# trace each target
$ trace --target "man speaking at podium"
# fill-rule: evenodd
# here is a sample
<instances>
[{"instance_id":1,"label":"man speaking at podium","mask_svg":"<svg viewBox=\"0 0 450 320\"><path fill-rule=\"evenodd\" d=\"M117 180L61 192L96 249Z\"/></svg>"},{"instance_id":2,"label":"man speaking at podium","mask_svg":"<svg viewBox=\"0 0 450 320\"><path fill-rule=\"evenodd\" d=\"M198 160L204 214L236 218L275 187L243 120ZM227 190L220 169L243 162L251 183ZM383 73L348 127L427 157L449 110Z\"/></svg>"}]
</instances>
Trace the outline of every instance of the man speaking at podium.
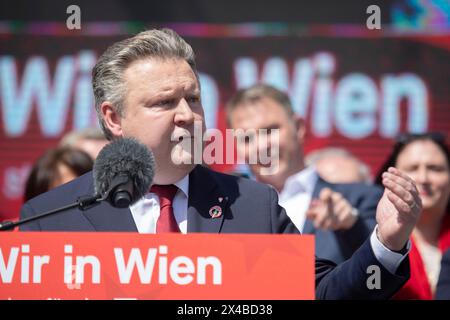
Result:
<instances>
[{"instance_id":1,"label":"man speaking at podium","mask_svg":"<svg viewBox=\"0 0 450 320\"><path fill-rule=\"evenodd\" d=\"M171 29L146 31L110 46L99 59L93 70L93 86L96 109L102 129L109 140L121 137L134 137L153 151L156 164L156 169L152 188L145 196L128 208L118 209L105 202L86 211L74 209L24 225L20 230L29 231L124 231L146 233L170 232L245 233L299 233L278 203L277 193L272 187L242 178L221 174L194 163L191 152L182 147L184 139L193 139L195 124L200 124L204 133L203 109L201 104L199 79L192 48ZM416 187L411 179L393 167L384 177L385 192L377 207L377 226L369 239L345 262L337 266L328 261L316 259L316 296L320 299L388 299L409 279L409 264L406 258L409 250L409 236L419 216L421 204ZM78 196L93 193L93 177L91 172L69 183L30 200L22 207L21 218L25 218L75 201ZM381 289L371 290L367 287L367 267L377 265L381 271Z\"/></svg>"}]
</instances>

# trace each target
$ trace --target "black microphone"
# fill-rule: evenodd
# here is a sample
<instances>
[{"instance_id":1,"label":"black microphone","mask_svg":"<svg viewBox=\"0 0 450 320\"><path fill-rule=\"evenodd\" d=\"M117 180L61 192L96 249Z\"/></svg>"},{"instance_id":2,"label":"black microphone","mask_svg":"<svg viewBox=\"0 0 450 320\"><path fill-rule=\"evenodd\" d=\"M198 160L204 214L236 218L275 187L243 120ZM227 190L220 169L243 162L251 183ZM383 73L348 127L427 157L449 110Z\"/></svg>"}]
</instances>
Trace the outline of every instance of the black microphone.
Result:
<instances>
[{"instance_id":1,"label":"black microphone","mask_svg":"<svg viewBox=\"0 0 450 320\"><path fill-rule=\"evenodd\" d=\"M12 230L17 226L51 215L74 208L78 208L82 210L86 210L96 205L105 200L111 203L114 207L125 208L134 203L147 193L153 181L155 164L152 152L144 145L133 138L119 138L105 146L100 152L94 164L93 173L94 180L95 194L78 197L74 203L42 213L38 215L14 222L8 221L0 223L0 231Z\"/></svg>"},{"instance_id":2,"label":"black microphone","mask_svg":"<svg viewBox=\"0 0 450 320\"><path fill-rule=\"evenodd\" d=\"M100 152L94 164L93 173L95 190L96 194L101 195L101 200L106 200L111 203L114 207L125 208L134 203L141 198L148 192L153 180L155 163L153 154L147 147L134 138L119 138L105 146Z\"/></svg>"}]
</instances>

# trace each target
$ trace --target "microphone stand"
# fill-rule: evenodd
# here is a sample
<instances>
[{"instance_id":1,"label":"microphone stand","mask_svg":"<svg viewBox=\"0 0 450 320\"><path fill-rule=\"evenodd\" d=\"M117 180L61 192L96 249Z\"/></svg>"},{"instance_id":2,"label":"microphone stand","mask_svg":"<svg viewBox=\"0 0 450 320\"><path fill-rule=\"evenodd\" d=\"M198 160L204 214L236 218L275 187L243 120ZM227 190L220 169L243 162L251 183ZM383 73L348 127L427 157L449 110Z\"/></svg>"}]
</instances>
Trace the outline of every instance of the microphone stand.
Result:
<instances>
[{"instance_id":1,"label":"microphone stand","mask_svg":"<svg viewBox=\"0 0 450 320\"><path fill-rule=\"evenodd\" d=\"M66 210L79 207L82 210L86 210L86 209L98 204L104 200L100 195L96 195L92 196L82 196L77 199L74 203L58 208L21 220L13 222L11 221L7 221L0 224L0 231L12 230L16 227L29 222L48 216L65 211Z\"/></svg>"}]
</instances>

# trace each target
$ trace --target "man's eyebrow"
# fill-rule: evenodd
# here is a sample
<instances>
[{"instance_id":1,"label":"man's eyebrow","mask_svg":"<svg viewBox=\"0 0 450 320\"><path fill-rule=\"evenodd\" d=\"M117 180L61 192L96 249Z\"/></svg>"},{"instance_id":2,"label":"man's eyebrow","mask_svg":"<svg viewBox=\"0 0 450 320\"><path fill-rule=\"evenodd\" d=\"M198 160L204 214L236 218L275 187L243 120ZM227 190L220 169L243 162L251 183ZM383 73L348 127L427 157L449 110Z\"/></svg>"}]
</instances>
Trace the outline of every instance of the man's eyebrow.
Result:
<instances>
[{"instance_id":1,"label":"man's eyebrow","mask_svg":"<svg viewBox=\"0 0 450 320\"><path fill-rule=\"evenodd\" d=\"M141 101L139 101L143 104L147 104L152 103L165 97L165 95L158 94L154 94L154 95L142 97Z\"/></svg>"},{"instance_id":2,"label":"man's eyebrow","mask_svg":"<svg viewBox=\"0 0 450 320\"><path fill-rule=\"evenodd\" d=\"M193 83L193 84L190 85L186 87L185 91L188 92L198 94L200 94L201 91L198 85Z\"/></svg>"},{"instance_id":3,"label":"man's eyebrow","mask_svg":"<svg viewBox=\"0 0 450 320\"><path fill-rule=\"evenodd\" d=\"M272 124L265 127L259 129L263 129L270 130L275 129L279 129L280 127L280 125L278 124Z\"/></svg>"}]
</instances>

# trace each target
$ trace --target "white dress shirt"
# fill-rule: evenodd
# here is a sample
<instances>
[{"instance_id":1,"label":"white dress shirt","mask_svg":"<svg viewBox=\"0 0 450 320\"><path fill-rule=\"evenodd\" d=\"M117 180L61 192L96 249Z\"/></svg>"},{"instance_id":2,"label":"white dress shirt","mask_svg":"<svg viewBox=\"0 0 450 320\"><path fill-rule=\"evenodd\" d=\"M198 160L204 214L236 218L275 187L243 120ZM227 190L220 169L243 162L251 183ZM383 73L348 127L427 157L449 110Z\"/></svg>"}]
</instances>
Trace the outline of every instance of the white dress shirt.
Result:
<instances>
[{"instance_id":1,"label":"white dress shirt","mask_svg":"<svg viewBox=\"0 0 450 320\"><path fill-rule=\"evenodd\" d=\"M293 175L287 179L283 189L280 194L279 200L279 204L285 208L286 212L298 230L302 231L303 230L306 217L306 213L310 205L313 192L319 177L314 167L310 166ZM376 235L376 230L378 226L376 226L370 238L371 247L377 260L390 272L394 274L401 263L408 254L403 255L392 251L387 248L381 243ZM410 240L408 241L407 248L407 252L409 253L411 246Z\"/></svg>"},{"instance_id":2,"label":"white dress shirt","mask_svg":"<svg viewBox=\"0 0 450 320\"><path fill-rule=\"evenodd\" d=\"M304 225L306 218L306 213L310 205L312 195L318 179L318 175L312 166L304 169L288 178L285 183L284 187L280 194L279 203L285 209L287 214L299 231L303 232Z\"/></svg>"},{"instance_id":3,"label":"white dress shirt","mask_svg":"<svg viewBox=\"0 0 450 320\"><path fill-rule=\"evenodd\" d=\"M131 212L139 233L156 233L156 226L160 213L160 204L159 197L154 193L148 193L129 208ZM175 217L181 233L186 234L187 232L187 213L188 205L189 175L186 176L174 184L178 189L172 204Z\"/></svg>"}]
</instances>

